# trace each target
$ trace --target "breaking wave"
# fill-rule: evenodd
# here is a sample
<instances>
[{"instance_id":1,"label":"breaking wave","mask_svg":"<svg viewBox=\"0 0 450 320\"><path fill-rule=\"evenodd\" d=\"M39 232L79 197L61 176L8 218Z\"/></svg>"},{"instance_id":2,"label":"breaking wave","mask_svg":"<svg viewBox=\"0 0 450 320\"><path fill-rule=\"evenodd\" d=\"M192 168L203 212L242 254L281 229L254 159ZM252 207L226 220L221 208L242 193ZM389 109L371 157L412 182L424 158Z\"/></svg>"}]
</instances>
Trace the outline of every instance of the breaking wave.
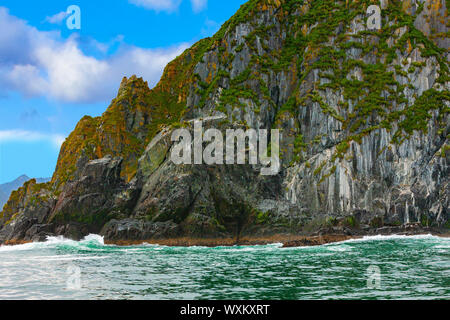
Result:
<instances>
[{"instance_id":1,"label":"breaking wave","mask_svg":"<svg viewBox=\"0 0 450 320\"><path fill-rule=\"evenodd\" d=\"M54 237L48 237L46 242L36 242L18 245L8 245L0 246L0 252L22 251L26 251L30 250L50 248L77 249L91 249L91 250L100 248L104 246L104 239L102 236L91 234L83 238L81 241L70 240L62 236Z\"/></svg>"}]
</instances>

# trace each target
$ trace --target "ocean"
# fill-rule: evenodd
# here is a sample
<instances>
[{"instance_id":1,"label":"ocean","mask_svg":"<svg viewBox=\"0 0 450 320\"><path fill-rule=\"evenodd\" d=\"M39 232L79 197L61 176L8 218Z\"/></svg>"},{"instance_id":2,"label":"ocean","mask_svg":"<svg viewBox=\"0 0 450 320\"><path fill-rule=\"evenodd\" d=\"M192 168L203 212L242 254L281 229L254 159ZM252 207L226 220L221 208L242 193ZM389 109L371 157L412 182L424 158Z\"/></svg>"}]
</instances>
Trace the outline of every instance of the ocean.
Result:
<instances>
[{"instance_id":1,"label":"ocean","mask_svg":"<svg viewBox=\"0 0 450 320\"><path fill-rule=\"evenodd\" d=\"M185 299L189 300L206 299L268 299L272 300L323 299L450 299L450 238L442 238L429 235L417 236L376 236L313 247L281 248L281 244L208 248L204 247L170 247L146 244L124 247L104 244L103 238L97 235L91 235L79 242L57 237L50 237L47 242L0 247L0 299L145 299L160 300Z\"/></svg>"}]
</instances>

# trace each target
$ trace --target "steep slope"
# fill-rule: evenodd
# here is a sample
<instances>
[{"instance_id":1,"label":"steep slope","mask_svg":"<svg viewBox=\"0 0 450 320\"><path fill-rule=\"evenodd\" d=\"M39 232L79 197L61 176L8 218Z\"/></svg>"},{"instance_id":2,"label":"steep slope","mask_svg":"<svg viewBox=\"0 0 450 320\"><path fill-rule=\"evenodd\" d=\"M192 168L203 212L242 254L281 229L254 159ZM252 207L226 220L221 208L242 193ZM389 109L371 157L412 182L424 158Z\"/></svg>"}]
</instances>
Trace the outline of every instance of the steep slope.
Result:
<instances>
[{"instance_id":1,"label":"steep slope","mask_svg":"<svg viewBox=\"0 0 450 320\"><path fill-rule=\"evenodd\" d=\"M149 90L147 83L140 78L134 76L129 79L124 78L122 82L117 96L102 116L97 118L85 117L80 121L75 129L63 144L52 181L58 186L76 177L77 169L81 168L90 160L101 158L106 155L122 156L124 160L122 175L128 182L135 175L137 159L142 153L149 141L155 134L160 124L166 124L179 118L182 108L165 98L158 92ZM168 108L162 108L161 103Z\"/></svg>"},{"instance_id":2,"label":"steep slope","mask_svg":"<svg viewBox=\"0 0 450 320\"><path fill-rule=\"evenodd\" d=\"M351 232L374 232L384 225L397 232L402 225L417 223L423 226L448 226L449 204L449 132L448 3L442 0L410 1L250 0L212 37L200 41L168 65L159 84L151 91L144 81L135 77L123 80L118 95L101 118L84 117L62 146L52 183L45 185L30 183L11 198L0 216L0 240L40 239L47 234L62 234L75 238L90 232L101 232L110 240L181 237L236 237L282 233L298 234L321 229ZM260 166L240 165L175 165L170 159L172 127L192 128L191 119L202 118L206 127L214 127L224 131L228 128L280 129L282 168L277 176L260 176ZM368 30L366 10L372 3L381 6L382 26L381 30Z\"/></svg>"}]
</instances>

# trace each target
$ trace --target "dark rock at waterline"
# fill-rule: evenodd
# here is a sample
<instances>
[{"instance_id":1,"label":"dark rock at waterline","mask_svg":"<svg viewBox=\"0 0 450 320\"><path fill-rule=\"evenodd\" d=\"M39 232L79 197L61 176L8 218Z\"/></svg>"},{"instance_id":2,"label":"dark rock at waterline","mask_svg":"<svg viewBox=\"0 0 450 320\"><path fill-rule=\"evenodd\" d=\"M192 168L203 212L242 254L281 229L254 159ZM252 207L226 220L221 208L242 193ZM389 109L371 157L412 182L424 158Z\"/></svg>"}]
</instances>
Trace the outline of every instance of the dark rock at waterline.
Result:
<instances>
[{"instance_id":1,"label":"dark rock at waterline","mask_svg":"<svg viewBox=\"0 0 450 320\"><path fill-rule=\"evenodd\" d=\"M315 246L322 245L335 242L344 241L353 238L352 236L344 235L335 235L334 234L330 235L312 236L302 238L297 240L287 241L283 244L283 248L296 247Z\"/></svg>"},{"instance_id":2,"label":"dark rock at waterline","mask_svg":"<svg viewBox=\"0 0 450 320\"><path fill-rule=\"evenodd\" d=\"M80 240L90 233L88 225L80 223L74 222L58 226L55 230L55 234L59 236L62 236L66 238L75 240L79 241Z\"/></svg>"},{"instance_id":3,"label":"dark rock at waterline","mask_svg":"<svg viewBox=\"0 0 450 320\"><path fill-rule=\"evenodd\" d=\"M172 222L158 222L154 223L135 219L120 220L122 221L114 220L109 221L102 229L101 234L105 239L105 241L124 240L145 240L150 239L173 238L177 237L179 234L179 226Z\"/></svg>"},{"instance_id":4,"label":"dark rock at waterline","mask_svg":"<svg viewBox=\"0 0 450 320\"><path fill-rule=\"evenodd\" d=\"M448 138L450 130L448 72L448 54L436 49L432 43L447 49L448 39L438 39L445 31L446 2L437 7L426 0L419 15L413 15L423 4L413 3L404 7L398 2L389 2L384 19L390 23L390 28L367 34L364 6L349 7L342 1L324 9L320 1L312 1L306 5L293 1L286 5L280 5L283 1L250 1L240 10L216 37L199 42L168 65L159 84L151 91L144 80L134 76L123 80L116 98L100 118L84 117L62 146L52 183L43 185L31 180L12 195L0 215L0 241L17 241L32 237L41 238L48 232L78 239L90 233L102 232L109 238L136 238L176 236L192 238L226 238L239 240L244 237L280 234L348 235L410 233L409 226L413 222L425 226L448 228L450 197L449 171L450 151ZM218 128L224 137L227 128L280 129L281 170L277 175L263 177L260 165L175 165L169 157L175 145L170 139L174 128L185 128L191 132L193 119L202 120L205 128ZM35 225L53 224L51 231L30 229ZM398 22L414 20L417 30ZM332 10L321 16L323 10Z\"/></svg>"},{"instance_id":5,"label":"dark rock at waterline","mask_svg":"<svg viewBox=\"0 0 450 320\"><path fill-rule=\"evenodd\" d=\"M53 229L53 225L51 224L36 224L27 230L24 239L27 240L31 240L34 242L41 242L46 240L48 236L54 236Z\"/></svg>"},{"instance_id":6,"label":"dark rock at waterline","mask_svg":"<svg viewBox=\"0 0 450 320\"><path fill-rule=\"evenodd\" d=\"M49 237L51 237L55 236L55 234L46 232L39 232L41 233L35 234L32 238L31 236L31 241L34 242L43 242L47 241Z\"/></svg>"}]
</instances>

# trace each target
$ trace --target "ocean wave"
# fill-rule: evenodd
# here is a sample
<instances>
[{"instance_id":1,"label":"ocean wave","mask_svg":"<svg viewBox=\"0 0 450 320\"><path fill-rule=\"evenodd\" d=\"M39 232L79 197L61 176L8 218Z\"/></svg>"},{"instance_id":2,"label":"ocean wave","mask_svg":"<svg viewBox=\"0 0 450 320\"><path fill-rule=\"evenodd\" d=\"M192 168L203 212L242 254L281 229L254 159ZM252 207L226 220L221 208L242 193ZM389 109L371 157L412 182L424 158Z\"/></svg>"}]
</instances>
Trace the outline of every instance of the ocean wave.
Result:
<instances>
[{"instance_id":1,"label":"ocean wave","mask_svg":"<svg viewBox=\"0 0 450 320\"><path fill-rule=\"evenodd\" d=\"M441 237L429 234L423 235L395 235L384 235L364 236L360 238L356 238L314 246L309 246L291 247L283 248L283 250L305 250L309 251L314 250L321 248L331 251L341 252L346 251L350 251L353 249L350 247L344 244L359 243L370 242L375 241L410 240L429 240L435 242L438 246L435 247L438 248L439 244L442 248L448 248L447 244L450 244L450 237Z\"/></svg>"},{"instance_id":2,"label":"ocean wave","mask_svg":"<svg viewBox=\"0 0 450 320\"><path fill-rule=\"evenodd\" d=\"M219 250L223 250L229 252L239 252L256 251L281 248L284 245L281 243L272 243L274 244L262 245L252 245L232 246L219 246L214 248L214 249Z\"/></svg>"},{"instance_id":3,"label":"ocean wave","mask_svg":"<svg viewBox=\"0 0 450 320\"><path fill-rule=\"evenodd\" d=\"M352 249L351 247L341 243L333 243L325 245L326 249L332 251L338 252L342 252L351 251Z\"/></svg>"},{"instance_id":4,"label":"ocean wave","mask_svg":"<svg viewBox=\"0 0 450 320\"><path fill-rule=\"evenodd\" d=\"M361 237L363 238L358 238L346 240L340 242L338 243L359 242L376 241L397 240L409 240L407 239L416 240L428 240L449 241L450 243L450 238L436 236L431 234L417 235L400 235L394 234L392 235L383 235L365 236Z\"/></svg>"},{"instance_id":5,"label":"ocean wave","mask_svg":"<svg viewBox=\"0 0 450 320\"><path fill-rule=\"evenodd\" d=\"M45 242L37 242L18 245L6 245L0 246L0 253L5 252L34 250L50 248L58 248L68 250L75 250L94 251L116 248L120 250L139 251L146 248L158 251L167 249L194 250L194 251L208 249L221 250L229 252L240 252L266 250L277 250L282 248L283 244L281 243L276 243L265 245L223 246L219 246L211 248L202 246L180 247L170 247L161 245L144 243L140 246L122 247L111 245L105 245L103 236L91 234L78 241L67 239L62 236L52 237L48 237ZM444 249L448 248L448 243L450 243L450 238L435 236L430 234L424 235L397 235L384 235L364 236L360 238L351 239L312 247L315 248L320 247L325 247L331 251L351 251L350 247L341 245L349 243L396 240L431 240L439 242L439 245L443 245ZM296 247L299 248L312 248L308 247ZM291 248L283 248L284 249L293 249Z\"/></svg>"},{"instance_id":6,"label":"ocean wave","mask_svg":"<svg viewBox=\"0 0 450 320\"><path fill-rule=\"evenodd\" d=\"M28 244L14 245L4 245L0 246L0 253L3 252L19 251L23 251L32 250L41 247L41 243L26 243Z\"/></svg>"},{"instance_id":7,"label":"ocean wave","mask_svg":"<svg viewBox=\"0 0 450 320\"><path fill-rule=\"evenodd\" d=\"M51 237L47 237L47 240L44 242L36 242L18 245L6 245L0 246L0 252L23 251L50 248L59 248L57 247L80 249L94 249L99 248L105 246L104 242L104 238L100 235L90 234L82 239L81 241L77 241L65 238L63 236Z\"/></svg>"}]
</instances>

